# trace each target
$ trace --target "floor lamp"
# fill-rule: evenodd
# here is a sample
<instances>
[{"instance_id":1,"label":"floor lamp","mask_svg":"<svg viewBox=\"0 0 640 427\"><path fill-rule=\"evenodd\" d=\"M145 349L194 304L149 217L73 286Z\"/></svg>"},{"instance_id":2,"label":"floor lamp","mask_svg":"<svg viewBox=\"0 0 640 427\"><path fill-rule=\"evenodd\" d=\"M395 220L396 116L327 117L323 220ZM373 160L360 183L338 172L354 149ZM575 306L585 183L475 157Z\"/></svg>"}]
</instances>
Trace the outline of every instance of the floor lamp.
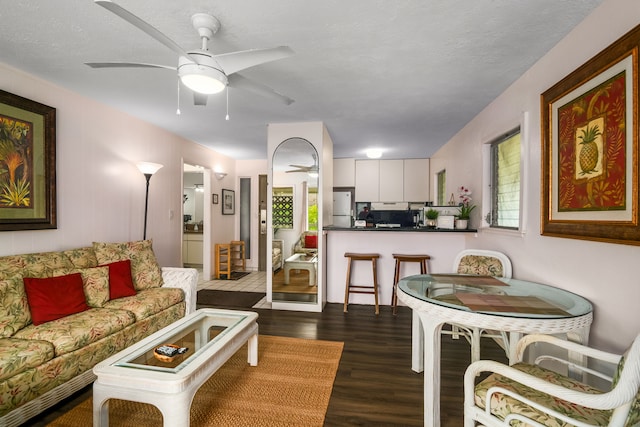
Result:
<instances>
[{"instance_id":1,"label":"floor lamp","mask_svg":"<svg viewBox=\"0 0 640 427\"><path fill-rule=\"evenodd\" d=\"M146 162L138 162L137 165L138 169L143 173L146 179L145 209L144 216L144 225L143 240L146 240L147 216L148 206L148 202L149 184L151 176L164 166L161 164Z\"/></svg>"}]
</instances>

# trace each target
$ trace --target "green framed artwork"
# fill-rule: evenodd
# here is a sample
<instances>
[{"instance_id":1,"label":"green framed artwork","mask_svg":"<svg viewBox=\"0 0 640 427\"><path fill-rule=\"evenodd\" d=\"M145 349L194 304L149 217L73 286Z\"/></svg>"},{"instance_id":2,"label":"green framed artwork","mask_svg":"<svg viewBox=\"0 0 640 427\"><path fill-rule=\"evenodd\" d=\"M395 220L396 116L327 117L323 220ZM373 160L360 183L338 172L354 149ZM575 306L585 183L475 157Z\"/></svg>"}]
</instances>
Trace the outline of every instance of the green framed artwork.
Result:
<instances>
[{"instance_id":1,"label":"green framed artwork","mask_svg":"<svg viewBox=\"0 0 640 427\"><path fill-rule=\"evenodd\" d=\"M56 215L56 159L55 155L56 115L55 108L0 90L0 231L50 229L57 228Z\"/></svg>"}]
</instances>

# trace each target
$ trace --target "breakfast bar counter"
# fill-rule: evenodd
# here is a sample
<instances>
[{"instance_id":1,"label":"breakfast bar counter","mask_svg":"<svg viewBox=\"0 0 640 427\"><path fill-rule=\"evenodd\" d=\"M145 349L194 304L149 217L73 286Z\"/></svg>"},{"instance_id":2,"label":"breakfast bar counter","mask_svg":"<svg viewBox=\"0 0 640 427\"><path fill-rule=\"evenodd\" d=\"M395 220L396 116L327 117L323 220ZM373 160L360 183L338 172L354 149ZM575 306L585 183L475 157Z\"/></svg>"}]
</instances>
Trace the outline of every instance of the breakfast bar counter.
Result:
<instances>
[{"instance_id":1,"label":"breakfast bar counter","mask_svg":"<svg viewBox=\"0 0 640 427\"><path fill-rule=\"evenodd\" d=\"M476 233L477 229L447 229L423 227L390 227L382 225L376 227L341 227L327 226L322 229L325 231L343 231L366 232L417 232L440 233Z\"/></svg>"},{"instance_id":2,"label":"breakfast bar counter","mask_svg":"<svg viewBox=\"0 0 640 427\"><path fill-rule=\"evenodd\" d=\"M376 253L380 254L377 265L380 305L390 305L391 301L395 268L394 253L407 254L425 254L431 257L428 263L428 272L451 273L455 257L459 252L467 247L467 239L473 239L477 230L411 228L407 227L395 228L352 228L324 227L326 270L326 301L332 303L344 303L347 260L343 255L347 252ZM352 283L366 283L371 281L371 266L356 265L352 271ZM355 294L350 296L350 303L374 305L373 295ZM410 263L402 266L401 276L409 276L419 273L419 265Z\"/></svg>"}]
</instances>

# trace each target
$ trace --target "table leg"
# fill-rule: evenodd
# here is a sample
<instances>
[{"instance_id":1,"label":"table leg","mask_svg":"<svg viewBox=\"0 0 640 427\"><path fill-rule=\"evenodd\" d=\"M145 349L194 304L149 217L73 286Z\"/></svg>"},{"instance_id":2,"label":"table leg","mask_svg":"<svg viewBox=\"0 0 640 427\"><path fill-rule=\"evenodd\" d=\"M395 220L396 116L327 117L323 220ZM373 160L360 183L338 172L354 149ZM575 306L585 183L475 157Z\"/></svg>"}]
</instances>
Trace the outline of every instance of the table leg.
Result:
<instances>
[{"instance_id":1,"label":"table leg","mask_svg":"<svg viewBox=\"0 0 640 427\"><path fill-rule=\"evenodd\" d=\"M588 342L590 330L590 326L586 326L566 333L568 340L587 346ZM581 366L587 366L588 358L582 354L571 351L570 350L567 355L568 361ZM587 374L580 370L573 368L570 365L568 372L569 377L582 381L586 381Z\"/></svg>"},{"instance_id":2,"label":"table leg","mask_svg":"<svg viewBox=\"0 0 640 427\"><path fill-rule=\"evenodd\" d=\"M105 396L104 397L94 382L93 391L93 427L109 427L109 398Z\"/></svg>"},{"instance_id":3,"label":"table leg","mask_svg":"<svg viewBox=\"0 0 640 427\"><path fill-rule=\"evenodd\" d=\"M255 334L248 339L248 363L252 366L257 366L258 362L258 334Z\"/></svg>"},{"instance_id":4,"label":"table leg","mask_svg":"<svg viewBox=\"0 0 640 427\"><path fill-rule=\"evenodd\" d=\"M424 360L423 358L424 346L424 335L419 316L417 310L412 310L412 371L419 373L423 372L424 368L423 364Z\"/></svg>"},{"instance_id":5,"label":"table leg","mask_svg":"<svg viewBox=\"0 0 640 427\"><path fill-rule=\"evenodd\" d=\"M516 352L517 344L524 334L520 332L509 332L508 352L509 364L510 366L517 362L516 357Z\"/></svg>"},{"instance_id":6,"label":"table leg","mask_svg":"<svg viewBox=\"0 0 640 427\"><path fill-rule=\"evenodd\" d=\"M315 265L312 265L307 268L307 269L309 272L309 286L314 286L316 283L316 269Z\"/></svg>"},{"instance_id":7,"label":"table leg","mask_svg":"<svg viewBox=\"0 0 640 427\"><path fill-rule=\"evenodd\" d=\"M287 285L289 284L290 280L290 269L291 267L285 263L284 270L284 284Z\"/></svg>"},{"instance_id":8,"label":"table leg","mask_svg":"<svg viewBox=\"0 0 640 427\"><path fill-rule=\"evenodd\" d=\"M423 330L424 336L424 347L423 351L424 369L424 425L432 427L440 427L440 385L441 375L440 371L441 359L441 331L443 324L441 320L435 319L428 314L419 312L419 315Z\"/></svg>"}]
</instances>

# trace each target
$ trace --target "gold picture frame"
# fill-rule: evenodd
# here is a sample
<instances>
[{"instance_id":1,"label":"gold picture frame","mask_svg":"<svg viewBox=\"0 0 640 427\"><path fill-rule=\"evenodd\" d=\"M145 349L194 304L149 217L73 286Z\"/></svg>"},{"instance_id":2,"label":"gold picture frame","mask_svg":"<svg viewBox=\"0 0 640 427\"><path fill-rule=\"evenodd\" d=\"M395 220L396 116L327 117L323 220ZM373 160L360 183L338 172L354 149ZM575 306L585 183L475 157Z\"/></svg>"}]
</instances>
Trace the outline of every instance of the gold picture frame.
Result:
<instances>
[{"instance_id":1,"label":"gold picture frame","mask_svg":"<svg viewBox=\"0 0 640 427\"><path fill-rule=\"evenodd\" d=\"M52 107L0 90L0 231L51 229L57 228L56 205L56 109Z\"/></svg>"},{"instance_id":2,"label":"gold picture frame","mask_svg":"<svg viewBox=\"0 0 640 427\"><path fill-rule=\"evenodd\" d=\"M638 177L638 58L640 31L639 25L541 95L542 124L541 235L636 245L640 245Z\"/></svg>"}]
</instances>

